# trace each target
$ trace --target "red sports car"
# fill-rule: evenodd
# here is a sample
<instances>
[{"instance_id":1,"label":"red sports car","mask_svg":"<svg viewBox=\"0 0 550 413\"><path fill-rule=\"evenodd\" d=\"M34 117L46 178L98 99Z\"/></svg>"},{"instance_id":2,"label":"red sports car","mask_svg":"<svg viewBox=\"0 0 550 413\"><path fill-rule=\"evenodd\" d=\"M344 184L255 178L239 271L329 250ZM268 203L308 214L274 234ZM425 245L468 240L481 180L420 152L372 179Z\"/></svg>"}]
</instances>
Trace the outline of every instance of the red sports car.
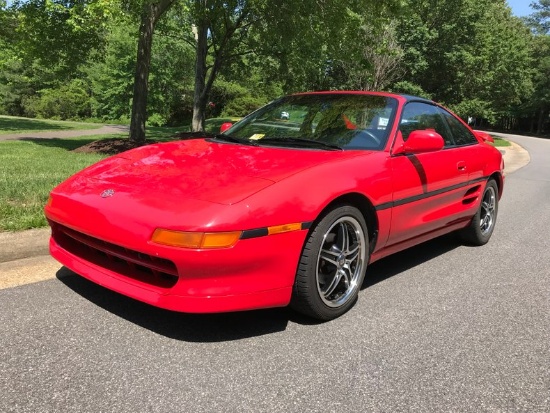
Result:
<instances>
[{"instance_id":1,"label":"red sports car","mask_svg":"<svg viewBox=\"0 0 550 413\"><path fill-rule=\"evenodd\" d=\"M104 160L69 178L53 190L45 209L52 231L50 253L68 268L98 284L151 305L182 312L220 312L286 306L317 319L328 320L344 314L356 301L368 264L393 253L455 230L468 244L485 245L493 233L504 182L502 154L486 142L491 137L472 131L462 120L434 102L417 97L385 93L355 92L321 92L290 95L272 102L218 134L195 135L181 141L144 146Z\"/></svg>"}]
</instances>

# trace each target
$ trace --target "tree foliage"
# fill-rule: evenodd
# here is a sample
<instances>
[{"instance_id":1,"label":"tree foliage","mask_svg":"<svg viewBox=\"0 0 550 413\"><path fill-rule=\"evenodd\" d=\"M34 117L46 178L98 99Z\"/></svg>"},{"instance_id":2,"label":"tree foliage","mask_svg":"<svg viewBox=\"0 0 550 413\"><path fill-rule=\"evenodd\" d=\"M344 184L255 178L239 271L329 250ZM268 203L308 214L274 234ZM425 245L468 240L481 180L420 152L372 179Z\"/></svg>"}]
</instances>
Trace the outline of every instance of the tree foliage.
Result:
<instances>
[{"instance_id":1,"label":"tree foliage","mask_svg":"<svg viewBox=\"0 0 550 413\"><path fill-rule=\"evenodd\" d=\"M550 0L539 0L531 3L531 7L536 11L530 16L526 20L537 33L542 34L550 34Z\"/></svg>"},{"instance_id":2,"label":"tree foliage","mask_svg":"<svg viewBox=\"0 0 550 413\"><path fill-rule=\"evenodd\" d=\"M373 0L305 0L298 2L266 0L21 0L8 4L0 0L0 113L43 117L132 122L132 139L142 143L146 124L186 124L197 130L204 128L204 118L214 116L241 116L281 94L305 90L340 89L381 89L424 96L446 104L463 117L474 117L496 127L532 129L541 132L547 127L550 108L550 57L549 24L550 0L537 0L533 5L535 12L527 19L515 18L504 0L395 0L380 2Z\"/></svg>"},{"instance_id":3,"label":"tree foliage","mask_svg":"<svg viewBox=\"0 0 550 413\"><path fill-rule=\"evenodd\" d=\"M513 107L519 105L532 90L530 45L533 40L528 29L518 18L512 16L510 10L504 1L486 0L465 0L460 2L429 0L420 0L407 3L405 17L400 18L398 30L404 52L405 80L417 85L435 99L452 107L461 115L487 119L492 123L498 122L501 118L509 116Z\"/></svg>"},{"instance_id":4,"label":"tree foliage","mask_svg":"<svg viewBox=\"0 0 550 413\"><path fill-rule=\"evenodd\" d=\"M518 112L518 117L523 125L519 125L524 129L529 129L530 132L542 133L548 130L550 125L550 0L540 0L531 3L531 7L536 11L531 15L523 20L532 31L532 40L530 44L531 60L530 70L533 87L532 93L526 97L520 106Z\"/></svg>"}]
</instances>

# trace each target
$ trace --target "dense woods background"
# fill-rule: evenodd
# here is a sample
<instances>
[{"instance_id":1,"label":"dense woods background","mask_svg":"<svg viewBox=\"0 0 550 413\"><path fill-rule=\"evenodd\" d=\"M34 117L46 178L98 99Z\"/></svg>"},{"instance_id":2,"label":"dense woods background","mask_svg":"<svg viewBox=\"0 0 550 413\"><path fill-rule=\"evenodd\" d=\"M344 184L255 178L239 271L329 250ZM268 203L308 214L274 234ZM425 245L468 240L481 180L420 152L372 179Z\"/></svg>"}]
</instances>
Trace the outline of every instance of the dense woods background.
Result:
<instances>
[{"instance_id":1,"label":"dense woods background","mask_svg":"<svg viewBox=\"0 0 550 413\"><path fill-rule=\"evenodd\" d=\"M505 0L304 0L29 0L10 3L0 0L0 114L46 118L131 123L131 140L145 140L145 125L192 125L194 130L201 130L205 117L241 116L282 94L300 91L338 89L388 90L429 97L449 107L476 126L540 133L550 130L550 0L539 0L533 3L535 14L523 19L513 17Z\"/></svg>"}]
</instances>

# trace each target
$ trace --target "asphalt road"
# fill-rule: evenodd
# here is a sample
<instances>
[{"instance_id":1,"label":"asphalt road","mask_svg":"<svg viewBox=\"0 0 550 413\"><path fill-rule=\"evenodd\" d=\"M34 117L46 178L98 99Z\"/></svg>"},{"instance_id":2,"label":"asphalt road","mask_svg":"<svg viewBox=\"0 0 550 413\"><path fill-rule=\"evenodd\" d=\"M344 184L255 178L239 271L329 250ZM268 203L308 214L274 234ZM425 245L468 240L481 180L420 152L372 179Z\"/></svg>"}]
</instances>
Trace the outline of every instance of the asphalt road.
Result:
<instances>
[{"instance_id":1,"label":"asphalt road","mask_svg":"<svg viewBox=\"0 0 550 413\"><path fill-rule=\"evenodd\" d=\"M506 136L529 150L532 162L507 177L496 229L490 244L479 248L461 246L453 237L443 237L369 266L366 283L356 306L342 318L318 325L282 309L218 315L183 315L156 309L104 290L62 268L58 270L56 279L0 290L0 412L380 412L550 412L550 188L550 140Z\"/></svg>"}]
</instances>

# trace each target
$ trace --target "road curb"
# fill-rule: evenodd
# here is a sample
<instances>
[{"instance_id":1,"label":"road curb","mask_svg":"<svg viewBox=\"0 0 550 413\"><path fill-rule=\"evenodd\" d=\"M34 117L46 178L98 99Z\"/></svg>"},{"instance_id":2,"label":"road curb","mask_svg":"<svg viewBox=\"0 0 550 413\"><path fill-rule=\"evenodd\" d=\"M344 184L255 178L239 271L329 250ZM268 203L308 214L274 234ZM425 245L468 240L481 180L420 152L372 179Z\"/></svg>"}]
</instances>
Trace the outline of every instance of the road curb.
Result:
<instances>
[{"instance_id":1,"label":"road curb","mask_svg":"<svg viewBox=\"0 0 550 413\"><path fill-rule=\"evenodd\" d=\"M50 233L50 228L42 228L13 232L0 232L0 263L9 262L49 254L49 249L48 244Z\"/></svg>"},{"instance_id":2,"label":"road curb","mask_svg":"<svg viewBox=\"0 0 550 413\"><path fill-rule=\"evenodd\" d=\"M512 141L508 141L512 146L501 148L504 152L503 156L505 164L505 175L508 175L527 165L530 161L530 156L528 152L522 147L518 144Z\"/></svg>"}]
</instances>

